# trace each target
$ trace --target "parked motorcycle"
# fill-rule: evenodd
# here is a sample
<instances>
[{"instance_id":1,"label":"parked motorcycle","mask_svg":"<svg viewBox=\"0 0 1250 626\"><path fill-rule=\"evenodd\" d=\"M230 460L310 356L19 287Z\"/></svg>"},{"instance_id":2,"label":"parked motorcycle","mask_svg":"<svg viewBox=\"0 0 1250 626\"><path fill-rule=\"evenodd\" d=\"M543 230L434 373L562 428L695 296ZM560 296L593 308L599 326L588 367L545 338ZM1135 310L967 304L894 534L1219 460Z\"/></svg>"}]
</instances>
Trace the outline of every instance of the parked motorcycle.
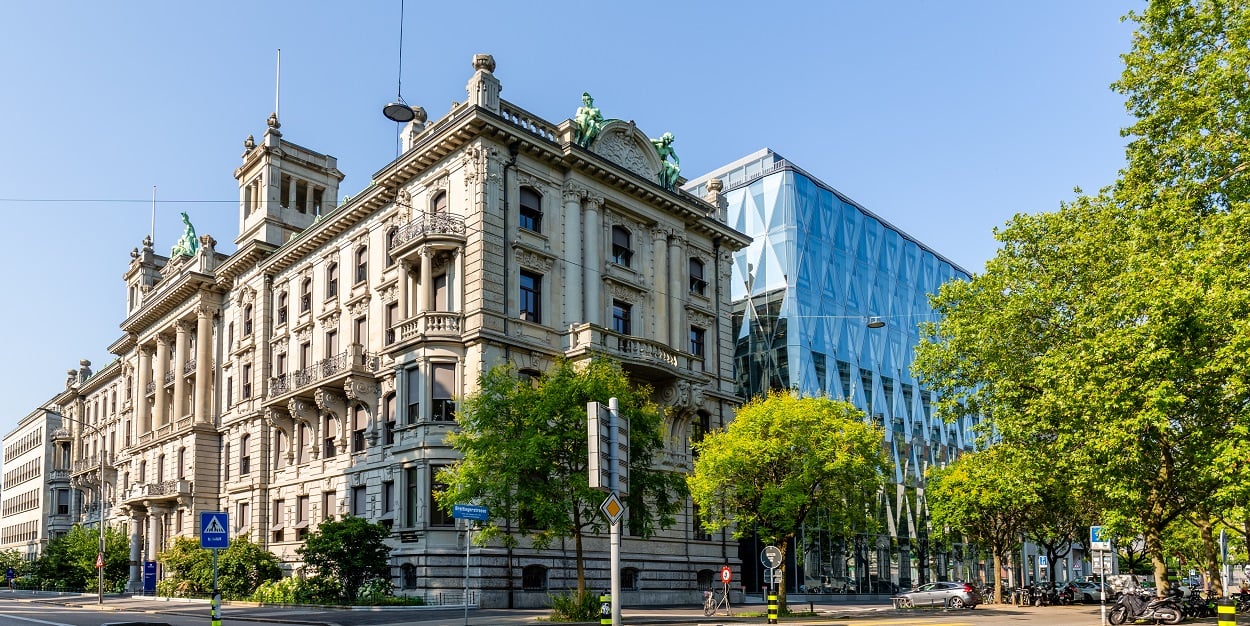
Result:
<instances>
[{"instance_id":1,"label":"parked motorcycle","mask_svg":"<svg viewBox=\"0 0 1250 626\"><path fill-rule=\"evenodd\" d=\"M1134 622L1138 620L1152 620L1153 622L1172 625L1181 623L1185 617L1184 611L1175 597L1158 598L1148 594L1144 595L1139 591L1125 591L1119 597L1109 611L1108 616L1109 623L1116 625Z\"/></svg>"}]
</instances>

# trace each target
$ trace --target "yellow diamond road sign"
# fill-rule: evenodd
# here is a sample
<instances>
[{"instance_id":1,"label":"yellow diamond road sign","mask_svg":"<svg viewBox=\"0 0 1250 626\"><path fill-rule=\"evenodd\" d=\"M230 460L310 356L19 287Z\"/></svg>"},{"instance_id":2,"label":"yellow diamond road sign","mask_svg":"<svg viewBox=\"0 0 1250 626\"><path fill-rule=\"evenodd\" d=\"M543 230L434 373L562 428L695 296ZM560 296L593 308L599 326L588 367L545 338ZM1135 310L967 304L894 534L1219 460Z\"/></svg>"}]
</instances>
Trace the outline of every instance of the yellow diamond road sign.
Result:
<instances>
[{"instance_id":1,"label":"yellow diamond road sign","mask_svg":"<svg viewBox=\"0 0 1250 626\"><path fill-rule=\"evenodd\" d=\"M608 519L610 523L614 525L618 523L624 511L623 505L620 501L615 493L611 492L600 507L600 509Z\"/></svg>"}]
</instances>

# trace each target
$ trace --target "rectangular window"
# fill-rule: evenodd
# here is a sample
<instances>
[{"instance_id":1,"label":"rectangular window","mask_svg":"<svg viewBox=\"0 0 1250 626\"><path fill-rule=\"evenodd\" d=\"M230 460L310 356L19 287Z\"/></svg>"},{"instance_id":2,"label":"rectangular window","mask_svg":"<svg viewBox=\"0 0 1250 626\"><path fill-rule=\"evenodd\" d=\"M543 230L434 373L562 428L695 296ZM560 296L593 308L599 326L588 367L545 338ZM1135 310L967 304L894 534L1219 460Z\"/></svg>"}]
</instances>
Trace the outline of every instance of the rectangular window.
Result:
<instances>
[{"instance_id":1,"label":"rectangular window","mask_svg":"<svg viewBox=\"0 0 1250 626\"><path fill-rule=\"evenodd\" d=\"M448 299L448 280L446 274L441 274L433 278L434 302L434 311L446 312L450 310Z\"/></svg>"},{"instance_id":2,"label":"rectangular window","mask_svg":"<svg viewBox=\"0 0 1250 626\"><path fill-rule=\"evenodd\" d=\"M392 513L394 509L394 481L388 481L383 483L383 513Z\"/></svg>"},{"instance_id":3,"label":"rectangular window","mask_svg":"<svg viewBox=\"0 0 1250 626\"><path fill-rule=\"evenodd\" d=\"M387 395L383 401L384 445L393 445L395 441L396 415L396 395L392 393Z\"/></svg>"},{"instance_id":4,"label":"rectangular window","mask_svg":"<svg viewBox=\"0 0 1250 626\"><path fill-rule=\"evenodd\" d=\"M337 495L335 491L324 491L322 497L322 504L323 520L332 520L336 519L337 509Z\"/></svg>"},{"instance_id":5,"label":"rectangular window","mask_svg":"<svg viewBox=\"0 0 1250 626\"><path fill-rule=\"evenodd\" d=\"M628 335L632 334L632 327L631 320L632 306L628 303L618 300L613 300L612 312L613 320L613 330L622 335Z\"/></svg>"},{"instance_id":6,"label":"rectangular window","mask_svg":"<svg viewBox=\"0 0 1250 626\"><path fill-rule=\"evenodd\" d=\"M407 411L406 420L406 424L411 425L417 423L422 417L419 404L421 385L418 368L411 368L406 371L406 407Z\"/></svg>"},{"instance_id":7,"label":"rectangular window","mask_svg":"<svg viewBox=\"0 0 1250 626\"><path fill-rule=\"evenodd\" d=\"M455 382L455 364L449 363L436 363L431 365L431 393L432 409L431 420L449 422L455 420L455 406L453 393Z\"/></svg>"},{"instance_id":8,"label":"rectangular window","mask_svg":"<svg viewBox=\"0 0 1250 626\"><path fill-rule=\"evenodd\" d=\"M299 357L299 369L304 370L311 366L312 360L312 347L310 342L301 343Z\"/></svg>"},{"instance_id":9,"label":"rectangular window","mask_svg":"<svg viewBox=\"0 0 1250 626\"><path fill-rule=\"evenodd\" d=\"M352 488L352 503L351 514L356 517L366 517L366 500L367 494L365 486L357 486Z\"/></svg>"},{"instance_id":10,"label":"rectangular window","mask_svg":"<svg viewBox=\"0 0 1250 626\"><path fill-rule=\"evenodd\" d=\"M336 330L331 330L326 332L325 337L325 358L329 358L338 355L339 350Z\"/></svg>"},{"instance_id":11,"label":"rectangular window","mask_svg":"<svg viewBox=\"0 0 1250 626\"><path fill-rule=\"evenodd\" d=\"M249 502L245 501L237 502L236 508L235 523L236 531L241 531L250 527L250 509Z\"/></svg>"},{"instance_id":12,"label":"rectangular window","mask_svg":"<svg viewBox=\"0 0 1250 626\"><path fill-rule=\"evenodd\" d=\"M385 331L384 344L389 345L396 341L396 333L395 329L398 319L398 303L393 302L387 305L385 309L385 317L384 321L386 330Z\"/></svg>"},{"instance_id":13,"label":"rectangular window","mask_svg":"<svg viewBox=\"0 0 1250 626\"><path fill-rule=\"evenodd\" d=\"M230 409L233 405L233 377L226 377L225 394L225 398L224 398L226 409Z\"/></svg>"},{"instance_id":14,"label":"rectangular window","mask_svg":"<svg viewBox=\"0 0 1250 626\"><path fill-rule=\"evenodd\" d=\"M251 364L244 364L242 368L242 399L250 399L252 395L251 370Z\"/></svg>"},{"instance_id":15,"label":"rectangular window","mask_svg":"<svg viewBox=\"0 0 1250 626\"><path fill-rule=\"evenodd\" d=\"M275 376L280 376L286 373L287 369L287 356L283 352L276 355L275 364Z\"/></svg>"},{"instance_id":16,"label":"rectangular window","mask_svg":"<svg viewBox=\"0 0 1250 626\"><path fill-rule=\"evenodd\" d=\"M272 501L272 523L271 527L272 531L272 540L275 542L281 542L285 540L285 501L280 499Z\"/></svg>"},{"instance_id":17,"label":"rectangular window","mask_svg":"<svg viewBox=\"0 0 1250 626\"><path fill-rule=\"evenodd\" d=\"M306 495L297 497L296 518L296 540L304 540L307 536L309 521L309 496Z\"/></svg>"},{"instance_id":18,"label":"rectangular window","mask_svg":"<svg viewBox=\"0 0 1250 626\"><path fill-rule=\"evenodd\" d=\"M523 270L520 273L519 314L520 319L536 323L542 323L541 314L542 275Z\"/></svg>"},{"instance_id":19,"label":"rectangular window","mask_svg":"<svg viewBox=\"0 0 1250 626\"><path fill-rule=\"evenodd\" d=\"M690 331L690 352L696 356L701 358L705 358L705 337L706 333L705 329L695 326L691 326Z\"/></svg>"},{"instance_id":20,"label":"rectangular window","mask_svg":"<svg viewBox=\"0 0 1250 626\"><path fill-rule=\"evenodd\" d=\"M531 188L521 187L519 195L520 204L519 215L519 227L537 233L542 233L541 195Z\"/></svg>"},{"instance_id":21,"label":"rectangular window","mask_svg":"<svg viewBox=\"0 0 1250 626\"><path fill-rule=\"evenodd\" d=\"M707 286L707 282L704 277L704 264L699 258L690 258L688 267L689 271L689 292L699 295L705 295Z\"/></svg>"},{"instance_id":22,"label":"rectangular window","mask_svg":"<svg viewBox=\"0 0 1250 626\"><path fill-rule=\"evenodd\" d=\"M327 300L337 297L339 291L338 274L338 267L337 263L332 263L327 267L326 282L326 292L325 297Z\"/></svg>"},{"instance_id":23,"label":"rectangular window","mask_svg":"<svg viewBox=\"0 0 1250 626\"><path fill-rule=\"evenodd\" d=\"M421 493L418 479L419 475L419 468L411 467L405 469L405 515L404 520L405 526L411 528L417 525L419 505Z\"/></svg>"},{"instance_id":24,"label":"rectangular window","mask_svg":"<svg viewBox=\"0 0 1250 626\"><path fill-rule=\"evenodd\" d=\"M56 503L57 510L57 515L69 515L70 511L70 492L66 489L58 489L56 494L57 498Z\"/></svg>"},{"instance_id":25,"label":"rectangular window","mask_svg":"<svg viewBox=\"0 0 1250 626\"><path fill-rule=\"evenodd\" d=\"M620 226L612 226L612 236L611 261L624 267L630 267L632 259L632 255L631 236L628 230Z\"/></svg>"},{"instance_id":26,"label":"rectangular window","mask_svg":"<svg viewBox=\"0 0 1250 626\"><path fill-rule=\"evenodd\" d=\"M367 415L366 410L363 405L358 404L351 409L351 423L352 433L351 444L353 453L365 451L366 447L366 439Z\"/></svg>"},{"instance_id":27,"label":"rectangular window","mask_svg":"<svg viewBox=\"0 0 1250 626\"><path fill-rule=\"evenodd\" d=\"M455 522L454 518L442 510L437 503L434 494L443 491L448 487L444 484L438 481L437 476L439 471L443 469L443 466L430 466L430 488L428 504L430 526L454 526Z\"/></svg>"},{"instance_id":28,"label":"rectangular window","mask_svg":"<svg viewBox=\"0 0 1250 626\"><path fill-rule=\"evenodd\" d=\"M367 317L362 317L354 319L353 330L353 342L362 345L367 345L368 341L368 334Z\"/></svg>"}]
</instances>

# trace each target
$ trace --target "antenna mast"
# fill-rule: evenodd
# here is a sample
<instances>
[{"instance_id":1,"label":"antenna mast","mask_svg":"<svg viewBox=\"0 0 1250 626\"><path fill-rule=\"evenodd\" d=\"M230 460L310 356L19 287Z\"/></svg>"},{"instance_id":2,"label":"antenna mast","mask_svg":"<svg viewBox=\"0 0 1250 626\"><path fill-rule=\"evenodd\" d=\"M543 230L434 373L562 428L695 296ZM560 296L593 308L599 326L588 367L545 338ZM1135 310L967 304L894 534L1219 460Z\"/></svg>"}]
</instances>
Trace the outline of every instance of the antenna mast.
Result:
<instances>
[{"instance_id":1,"label":"antenna mast","mask_svg":"<svg viewBox=\"0 0 1250 626\"><path fill-rule=\"evenodd\" d=\"M275 102L274 111L275 117L278 117L279 112L280 94L280 77L281 55L281 50L277 48L277 62L275 80Z\"/></svg>"}]
</instances>

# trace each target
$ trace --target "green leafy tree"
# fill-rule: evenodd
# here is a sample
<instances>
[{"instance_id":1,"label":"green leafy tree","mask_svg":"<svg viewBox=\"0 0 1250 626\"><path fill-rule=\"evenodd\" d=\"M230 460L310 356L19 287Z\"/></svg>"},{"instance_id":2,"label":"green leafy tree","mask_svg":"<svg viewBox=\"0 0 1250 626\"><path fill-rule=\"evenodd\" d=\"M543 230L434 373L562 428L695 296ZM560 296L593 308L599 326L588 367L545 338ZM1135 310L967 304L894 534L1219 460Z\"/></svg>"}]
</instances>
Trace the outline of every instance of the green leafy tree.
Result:
<instances>
[{"instance_id":1,"label":"green leafy tree","mask_svg":"<svg viewBox=\"0 0 1250 626\"><path fill-rule=\"evenodd\" d=\"M157 555L157 560L163 564L165 578L158 583L158 592L162 595L185 597L210 593L212 586L212 555L210 550L202 548L195 537L179 536L174 538L173 545Z\"/></svg>"},{"instance_id":2,"label":"green leafy tree","mask_svg":"<svg viewBox=\"0 0 1250 626\"><path fill-rule=\"evenodd\" d=\"M98 571L95 566L99 549L99 529L75 525L64 535L50 541L33 568L35 574L47 585L75 589L89 590L98 588ZM124 585L129 577L129 539L121 530L105 527L105 591L113 591Z\"/></svg>"},{"instance_id":3,"label":"green leafy tree","mask_svg":"<svg viewBox=\"0 0 1250 626\"><path fill-rule=\"evenodd\" d=\"M884 433L880 428L864 422L864 414L848 402L823 398L801 398L788 393L772 393L743 405L725 430L712 431L693 447L696 455L693 474L686 479L693 499L700 509L704 528L714 532L733 525L736 538L754 531L761 541L780 547L782 555L810 515L818 510L831 528L869 528L873 523L870 503L884 486L890 464L884 449ZM780 602L785 606L784 585Z\"/></svg>"},{"instance_id":4,"label":"green leafy tree","mask_svg":"<svg viewBox=\"0 0 1250 626\"><path fill-rule=\"evenodd\" d=\"M583 536L600 532L605 524L598 510L605 494L588 486L587 403L617 397L621 414L630 421L629 493L626 502L631 533L643 537L651 536L657 528L671 525L686 492L680 474L657 467L657 455L663 450L663 410L650 400L650 388L633 384L617 362L595 359L581 364L562 360L534 381L522 381L506 366L491 367L479 380L479 392L465 400L457 414L460 430L448 436L449 442L461 455L461 460L445 469L439 478L448 488L436 495L439 506L449 512L455 503L475 502L488 506L494 519L486 523L479 541L498 538L514 543L516 534L529 537L539 548L562 538L573 538L577 576L577 601L586 594Z\"/></svg>"},{"instance_id":5,"label":"green leafy tree","mask_svg":"<svg viewBox=\"0 0 1250 626\"><path fill-rule=\"evenodd\" d=\"M247 535L241 535L231 540L229 546L219 553L218 566L218 587L225 599L240 600L250 597L261 584L282 579L281 561L277 556L255 543L252 543Z\"/></svg>"},{"instance_id":6,"label":"green leafy tree","mask_svg":"<svg viewBox=\"0 0 1250 626\"><path fill-rule=\"evenodd\" d=\"M17 576L23 576L30 567L30 563L17 549L9 549L7 550L0 550L0 574L4 573L11 567Z\"/></svg>"},{"instance_id":7,"label":"green leafy tree","mask_svg":"<svg viewBox=\"0 0 1250 626\"><path fill-rule=\"evenodd\" d=\"M356 517L349 516L341 520L325 520L307 538L304 545L297 549L305 564L311 567L319 579L316 583L318 591L314 595L318 601L341 601L349 604L355 601L360 590L367 580L377 578L390 579L389 555L391 550L384 542L390 531L384 526Z\"/></svg>"},{"instance_id":8,"label":"green leafy tree","mask_svg":"<svg viewBox=\"0 0 1250 626\"><path fill-rule=\"evenodd\" d=\"M1245 1L1170 0L1151 2L1142 14L1129 14L1138 27L1119 88L1136 120L1124 133L1129 137L1128 164L1115 185L1094 196L1081 196L1052 213L1016 217L997 235L1004 247L972 281L946 284L933 302L943 321L929 326L915 363L923 381L943 397L938 410L948 418L975 413L989 417L1000 440L1025 449L1059 451L1053 471L1069 471L1094 488L1107 526L1118 536L1142 535L1161 594L1167 588L1164 533L1170 524L1192 511L1224 512L1250 500L1244 475L1250 450L1250 390L1244 365L1250 350L1250 246L1245 153L1250 144L1245 73L1250 64L1250 12Z\"/></svg>"},{"instance_id":9,"label":"green leafy tree","mask_svg":"<svg viewBox=\"0 0 1250 626\"><path fill-rule=\"evenodd\" d=\"M1003 598L1002 579L996 574L1002 571L1004 561L1018 544L1030 511L1042 502L1027 473L1013 470L1021 465L1015 452L1004 446L995 446L984 450L962 455L944 467L932 466L927 473L927 499L936 533L945 538L960 536L989 550L992 555L996 601L1001 603Z\"/></svg>"}]
</instances>

